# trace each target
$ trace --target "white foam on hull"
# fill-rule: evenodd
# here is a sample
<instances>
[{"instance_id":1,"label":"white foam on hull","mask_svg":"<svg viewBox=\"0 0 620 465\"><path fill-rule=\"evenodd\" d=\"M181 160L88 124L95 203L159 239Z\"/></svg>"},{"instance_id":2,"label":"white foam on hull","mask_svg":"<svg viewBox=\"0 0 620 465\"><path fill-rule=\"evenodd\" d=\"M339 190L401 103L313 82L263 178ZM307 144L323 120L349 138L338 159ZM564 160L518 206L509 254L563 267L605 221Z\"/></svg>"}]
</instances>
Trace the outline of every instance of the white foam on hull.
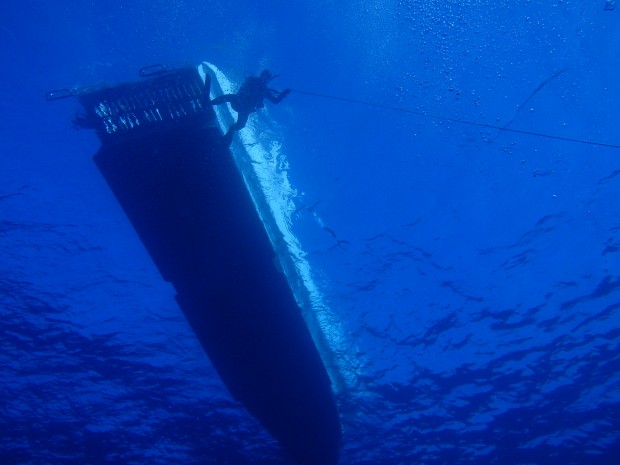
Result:
<instances>
[{"instance_id":1,"label":"white foam on hull","mask_svg":"<svg viewBox=\"0 0 620 465\"><path fill-rule=\"evenodd\" d=\"M292 216L296 209L294 202L296 191L290 182L287 174L288 164L280 143L260 136L255 119L251 117L245 127L237 133L241 143L233 141L231 152L248 188L275 250L281 267L287 278L334 386L335 390L351 389L358 385L363 360L357 349L345 336L341 321L325 302L323 295L313 277L312 269L298 240L292 231ZM203 80L208 72L211 78L211 98L224 94L235 93L237 87L213 64L204 61L198 68ZM226 132L235 119L235 113L228 103L214 107L222 131Z\"/></svg>"}]
</instances>

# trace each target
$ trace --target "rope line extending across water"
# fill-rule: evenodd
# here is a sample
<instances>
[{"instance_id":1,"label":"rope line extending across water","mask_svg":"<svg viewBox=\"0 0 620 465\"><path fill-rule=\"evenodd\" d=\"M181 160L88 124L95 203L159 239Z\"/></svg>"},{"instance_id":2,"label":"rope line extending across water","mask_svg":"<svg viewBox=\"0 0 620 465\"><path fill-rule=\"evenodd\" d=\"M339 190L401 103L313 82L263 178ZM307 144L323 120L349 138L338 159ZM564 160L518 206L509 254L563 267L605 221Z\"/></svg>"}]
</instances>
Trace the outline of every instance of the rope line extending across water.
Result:
<instances>
[{"instance_id":1,"label":"rope line extending across water","mask_svg":"<svg viewBox=\"0 0 620 465\"><path fill-rule=\"evenodd\" d=\"M291 89L291 91L301 94L335 100L343 102L359 104L396 111L433 119L474 126L483 128L541 137L575 143L585 144L603 147L620 149L620 145L583 139L560 136L532 131L516 129L485 123L472 121L456 118L447 117L426 112L390 105L364 101L355 99L329 95L319 93L303 91L295 89Z\"/></svg>"}]
</instances>

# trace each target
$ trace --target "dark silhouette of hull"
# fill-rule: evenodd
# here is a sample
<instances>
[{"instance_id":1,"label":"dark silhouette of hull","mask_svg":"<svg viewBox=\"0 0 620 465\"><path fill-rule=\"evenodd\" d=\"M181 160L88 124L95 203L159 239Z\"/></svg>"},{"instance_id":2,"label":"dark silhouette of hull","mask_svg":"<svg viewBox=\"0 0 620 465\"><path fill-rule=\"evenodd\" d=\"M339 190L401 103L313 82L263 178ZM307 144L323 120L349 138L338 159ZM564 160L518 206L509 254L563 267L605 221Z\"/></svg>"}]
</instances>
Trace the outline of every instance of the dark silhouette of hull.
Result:
<instances>
[{"instance_id":1,"label":"dark silhouette of hull","mask_svg":"<svg viewBox=\"0 0 620 465\"><path fill-rule=\"evenodd\" d=\"M329 378L286 279L276 264L275 253L248 191L227 147L221 145L222 133L216 128L215 114L208 102L208 82L205 88L195 68L184 68L134 83L130 83L79 95L86 113L77 121L84 126L96 128L103 144L93 159L134 227L165 280L172 283L177 293L176 299L209 357L232 395L246 407L300 465L336 465L340 436L340 424Z\"/></svg>"}]
</instances>

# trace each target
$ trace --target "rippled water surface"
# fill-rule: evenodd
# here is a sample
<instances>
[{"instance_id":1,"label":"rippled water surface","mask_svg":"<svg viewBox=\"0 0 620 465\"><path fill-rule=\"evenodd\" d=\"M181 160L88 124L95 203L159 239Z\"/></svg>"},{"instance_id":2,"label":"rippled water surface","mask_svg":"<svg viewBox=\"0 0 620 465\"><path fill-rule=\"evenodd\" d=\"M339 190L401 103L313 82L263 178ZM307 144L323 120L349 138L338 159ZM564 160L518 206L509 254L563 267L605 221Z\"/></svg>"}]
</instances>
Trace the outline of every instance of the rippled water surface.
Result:
<instances>
[{"instance_id":1,"label":"rippled water surface","mask_svg":"<svg viewBox=\"0 0 620 465\"><path fill-rule=\"evenodd\" d=\"M280 106L269 105L248 124L265 150L259 164L270 173L261 188L285 212L281 224L295 238L293 259L313 286L308 296L333 344L320 347L328 365L341 375L336 394L343 427L341 464L430 465L456 464L549 465L613 464L620 453L620 57L620 9L610 2L376 0L352 1L199 2L194 0L135 2L52 2L31 0L0 5L0 143L0 462L4 464L292 464L277 445L227 392L176 305L173 288L162 279L91 160L100 143L93 133L71 127L78 102L69 99L46 104L42 94L52 89L136 79L136 69L154 63L215 63L235 85L266 67L279 75L272 86L296 90Z\"/></svg>"}]
</instances>

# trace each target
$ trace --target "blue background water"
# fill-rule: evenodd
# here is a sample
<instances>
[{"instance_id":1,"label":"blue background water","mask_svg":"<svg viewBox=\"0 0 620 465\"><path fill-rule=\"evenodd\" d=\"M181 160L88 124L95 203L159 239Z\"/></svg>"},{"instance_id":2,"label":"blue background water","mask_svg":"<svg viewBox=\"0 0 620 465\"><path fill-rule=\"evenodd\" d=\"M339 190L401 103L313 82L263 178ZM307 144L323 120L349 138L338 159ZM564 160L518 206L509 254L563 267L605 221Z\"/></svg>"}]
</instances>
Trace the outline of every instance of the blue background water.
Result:
<instances>
[{"instance_id":1,"label":"blue background water","mask_svg":"<svg viewBox=\"0 0 620 465\"><path fill-rule=\"evenodd\" d=\"M71 128L76 101L43 102L43 93L54 88L133 79L138 68L147 64L212 61L237 81L267 66L279 75L278 86L378 103L489 124L620 145L620 9L604 10L605 2L377 0L243 2L155 1L25 1L4 1L0 7L0 307L0 464L200 464L291 464L278 447L227 393L174 303L172 290L161 278L90 159L99 146L95 134ZM338 393L344 432L342 464L614 464L620 452L620 150L476 127L293 92L283 104L268 109L297 191L294 229L307 253L322 293L364 361L357 387Z\"/></svg>"}]
</instances>

